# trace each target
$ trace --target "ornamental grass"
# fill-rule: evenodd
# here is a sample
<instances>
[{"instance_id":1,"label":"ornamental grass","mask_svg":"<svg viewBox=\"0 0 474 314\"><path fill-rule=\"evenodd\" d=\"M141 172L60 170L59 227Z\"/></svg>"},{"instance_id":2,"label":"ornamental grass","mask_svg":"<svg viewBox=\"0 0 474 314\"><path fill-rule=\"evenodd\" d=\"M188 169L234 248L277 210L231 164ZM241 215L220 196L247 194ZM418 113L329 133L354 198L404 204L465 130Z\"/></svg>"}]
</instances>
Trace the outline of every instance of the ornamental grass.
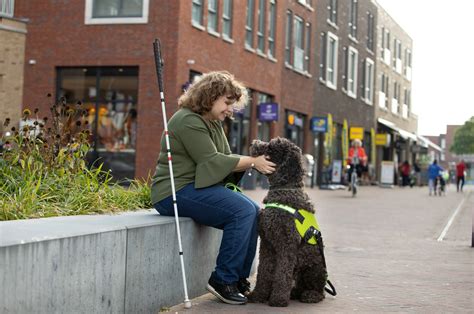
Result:
<instances>
[{"instance_id":1,"label":"ornamental grass","mask_svg":"<svg viewBox=\"0 0 474 314\"><path fill-rule=\"evenodd\" d=\"M146 182L137 180L130 181L127 187L121 186L118 182L113 183L111 173L102 169L102 164L97 163L92 167L87 167L86 156L91 148L90 144L92 136L87 119L87 111L83 110L80 102L73 105L67 104L66 99L62 98L57 102L53 102L50 107L50 114L41 118L39 110L25 109L22 114L24 125L21 129L10 125L10 118L5 119L3 126L4 130L1 141L3 145L0 157L0 221L58 216L111 213L152 207L150 199L150 188Z\"/></svg>"}]
</instances>

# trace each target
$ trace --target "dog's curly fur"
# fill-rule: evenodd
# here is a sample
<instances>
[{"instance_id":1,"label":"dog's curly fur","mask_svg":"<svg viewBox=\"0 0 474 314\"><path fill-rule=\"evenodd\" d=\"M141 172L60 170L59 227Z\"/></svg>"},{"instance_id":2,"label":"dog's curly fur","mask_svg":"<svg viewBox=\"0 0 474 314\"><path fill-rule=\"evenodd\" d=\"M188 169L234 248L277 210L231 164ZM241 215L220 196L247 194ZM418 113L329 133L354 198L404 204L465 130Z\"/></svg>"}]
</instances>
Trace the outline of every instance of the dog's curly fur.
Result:
<instances>
[{"instance_id":1,"label":"dog's curly fur","mask_svg":"<svg viewBox=\"0 0 474 314\"><path fill-rule=\"evenodd\" d=\"M290 298L295 299L308 303L316 303L324 299L324 289L327 278L327 272L323 264L322 258L317 245L312 245L305 242L296 229L294 218L290 213L278 208L267 208L262 210L259 215L259 236L261 237L256 287L249 296L249 302L267 302L271 306L288 306ZM315 212L312 202L304 191L303 181L305 172L302 161L302 153L300 148L285 138L274 138L270 142L252 141L251 150L251 156L267 155L277 165L274 173L268 176L270 187L268 193L263 202L268 203L277 202L298 209L305 209L311 213Z\"/></svg>"}]
</instances>

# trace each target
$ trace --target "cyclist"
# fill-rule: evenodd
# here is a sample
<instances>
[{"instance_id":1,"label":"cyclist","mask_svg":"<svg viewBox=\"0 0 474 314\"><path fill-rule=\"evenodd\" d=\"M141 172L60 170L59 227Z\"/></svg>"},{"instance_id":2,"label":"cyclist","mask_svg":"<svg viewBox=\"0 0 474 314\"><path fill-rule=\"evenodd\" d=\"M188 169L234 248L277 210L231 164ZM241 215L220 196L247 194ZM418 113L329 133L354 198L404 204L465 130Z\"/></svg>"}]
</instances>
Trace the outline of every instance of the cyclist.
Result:
<instances>
[{"instance_id":1,"label":"cyclist","mask_svg":"<svg viewBox=\"0 0 474 314\"><path fill-rule=\"evenodd\" d=\"M355 138L352 142L351 147L348 154L347 164L349 167L348 174L349 190L351 190L351 183L350 185L352 173L355 169L358 177L360 177L364 166L366 168L367 160L367 156L362 144L361 140Z\"/></svg>"},{"instance_id":2,"label":"cyclist","mask_svg":"<svg viewBox=\"0 0 474 314\"><path fill-rule=\"evenodd\" d=\"M437 182L439 175L440 177L440 172L444 171L444 169L438 165L436 158L428 168L428 180L429 194L431 197L433 189L434 191L434 195L437 195L437 190L436 192L437 186Z\"/></svg>"}]
</instances>

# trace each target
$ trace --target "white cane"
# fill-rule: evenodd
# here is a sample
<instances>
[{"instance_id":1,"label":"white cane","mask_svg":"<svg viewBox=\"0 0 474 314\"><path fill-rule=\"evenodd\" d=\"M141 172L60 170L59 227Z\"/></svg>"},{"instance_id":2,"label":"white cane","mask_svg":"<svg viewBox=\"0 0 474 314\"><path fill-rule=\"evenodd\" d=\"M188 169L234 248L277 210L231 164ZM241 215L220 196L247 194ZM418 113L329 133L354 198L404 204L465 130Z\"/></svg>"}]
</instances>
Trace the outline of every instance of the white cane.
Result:
<instances>
[{"instance_id":1,"label":"white cane","mask_svg":"<svg viewBox=\"0 0 474 314\"><path fill-rule=\"evenodd\" d=\"M161 44L159 39L155 39L153 44L155 60L156 69L160 94L161 104L163 116L163 120L166 144L167 153L170 176L172 193L174 211L176 228L178 240L179 252L182 274L183 283L184 291L184 305L187 309L191 308L191 303L188 296L185 271L181 238L179 224L178 211L175 188L174 177L173 172L171 151L170 147L168 129L166 112L164 94L162 72L162 68L164 65L163 60L161 56Z\"/></svg>"}]
</instances>

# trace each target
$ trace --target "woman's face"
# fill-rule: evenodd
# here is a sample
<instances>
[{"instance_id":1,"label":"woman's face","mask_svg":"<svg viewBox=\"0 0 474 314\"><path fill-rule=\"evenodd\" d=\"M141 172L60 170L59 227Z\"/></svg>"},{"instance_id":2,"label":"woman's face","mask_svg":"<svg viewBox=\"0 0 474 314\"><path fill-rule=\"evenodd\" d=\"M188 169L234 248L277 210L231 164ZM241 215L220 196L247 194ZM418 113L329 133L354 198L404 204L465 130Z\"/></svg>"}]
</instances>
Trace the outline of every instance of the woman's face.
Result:
<instances>
[{"instance_id":1,"label":"woman's face","mask_svg":"<svg viewBox=\"0 0 474 314\"><path fill-rule=\"evenodd\" d=\"M231 116L233 111L233 105L235 101L234 99L230 99L226 96L221 96L214 102L211 111L206 114L206 117L210 120L217 120L224 121L227 116Z\"/></svg>"}]
</instances>

